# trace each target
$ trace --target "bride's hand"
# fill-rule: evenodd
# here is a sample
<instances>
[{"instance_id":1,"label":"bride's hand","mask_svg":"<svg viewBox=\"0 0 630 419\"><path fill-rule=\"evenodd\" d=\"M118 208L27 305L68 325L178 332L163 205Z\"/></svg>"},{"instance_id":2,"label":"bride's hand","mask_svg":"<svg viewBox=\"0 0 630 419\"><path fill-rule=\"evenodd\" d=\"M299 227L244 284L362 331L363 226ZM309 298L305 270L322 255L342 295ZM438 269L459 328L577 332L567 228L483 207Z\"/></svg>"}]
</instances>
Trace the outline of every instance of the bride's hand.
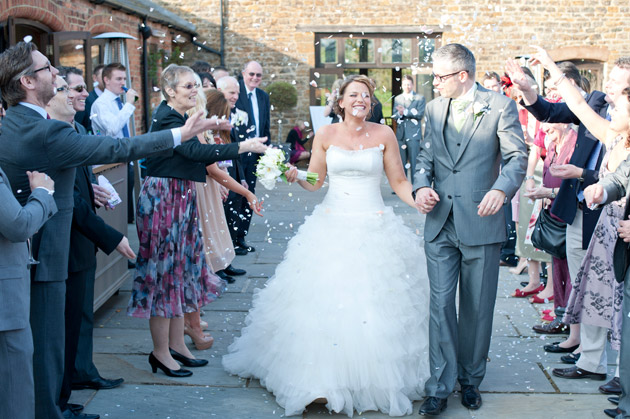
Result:
<instances>
[{"instance_id":1,"label":"bride's hand","mask_svg":"<svg viewBox=\"0 0 630 419\"><path fill-rule=\"evenodd\" d=\"M246 198L249 206L253 212L257 215L262 217L264 215L261 213L263 206L263 201L259 201L256 196L252 193L251 192L247 194Z\"/></svg>"},{"instance_id":2,"label":"bride's hand","mask_svg":"<svg viewBox=\"0 0 630 419\"><path fill-rule=\"evenodd\" d=\"M294 183L297 179L298 169L294 166L289 164L290 169L284 173L288 182L290 183Z\"/></svg>"}]
</instances>

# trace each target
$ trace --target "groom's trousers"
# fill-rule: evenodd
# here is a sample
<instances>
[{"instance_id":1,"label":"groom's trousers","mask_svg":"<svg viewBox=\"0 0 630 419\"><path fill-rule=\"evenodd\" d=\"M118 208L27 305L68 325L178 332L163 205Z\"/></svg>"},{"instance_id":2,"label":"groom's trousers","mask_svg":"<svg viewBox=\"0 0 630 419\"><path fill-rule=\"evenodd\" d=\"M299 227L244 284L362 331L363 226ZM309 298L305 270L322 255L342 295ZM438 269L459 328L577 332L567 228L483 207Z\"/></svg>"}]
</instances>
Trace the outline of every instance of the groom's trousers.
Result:
<instances>
[{"instance_id":1,"label":"groom's trousers","mask_svg":"<svg viewBox=\"0 0 630 419\"><path fill-rule=\"evenodd\" d=\"M462 245L457 236L451 214L448 218L442 230L433 241L425 243L425 248L430 286L430 358L431 376L425 385L426 396L446 398L453 392L457 380L462 385L479 386L484 377L492 330L493 315L497 290L500 251L502 243L474 246ZM459 320L457 316L455 299L459 283Z\"/></svg>"}]
</instances>

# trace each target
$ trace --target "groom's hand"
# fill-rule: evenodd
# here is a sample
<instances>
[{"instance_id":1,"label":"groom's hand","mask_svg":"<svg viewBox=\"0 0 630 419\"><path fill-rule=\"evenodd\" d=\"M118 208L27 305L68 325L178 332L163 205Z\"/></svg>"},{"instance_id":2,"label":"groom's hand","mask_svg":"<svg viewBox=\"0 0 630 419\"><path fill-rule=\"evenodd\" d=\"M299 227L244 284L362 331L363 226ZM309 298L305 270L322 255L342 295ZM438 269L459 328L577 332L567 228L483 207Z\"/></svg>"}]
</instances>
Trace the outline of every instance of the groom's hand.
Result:
<instances>
[{"instance_id":1,"label":"groom's hand","mask_svg":"<svg viewBox=\"0 0 630 419\"><path fill-rule=\"evenodd\" d=\"M418 190L415 201L416 207L421 213L426 214L430 212L440 200L439 196L432 188L428 187L423 187Z\"/></svg>"},{"instance_id":2,"label":"groom's hand","mask_svg":"<svg viewBox=\"0 0 630 419\"><path fill-rule=\"evenodd\" d=\"M483 217L493 215L497 213L501 209L504 204L506 195L503 191L492 189L486 193L480 204L478 206L478 216Z\"/></svg>"}]
</instances>

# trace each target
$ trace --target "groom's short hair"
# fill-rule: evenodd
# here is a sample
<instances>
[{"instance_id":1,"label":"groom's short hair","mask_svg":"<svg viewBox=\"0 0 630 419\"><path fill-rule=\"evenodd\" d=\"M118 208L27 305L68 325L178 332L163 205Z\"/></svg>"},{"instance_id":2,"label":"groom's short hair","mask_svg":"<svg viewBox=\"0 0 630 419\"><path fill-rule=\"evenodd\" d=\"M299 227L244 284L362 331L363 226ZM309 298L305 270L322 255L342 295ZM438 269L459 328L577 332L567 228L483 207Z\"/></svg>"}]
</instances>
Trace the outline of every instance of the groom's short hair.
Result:
<instances>
[{"instance_id":1,"label":"groom's short hair","mask_svg":"<svg viewBox=\"0 0 630 419\"><path fill-rule=\"evenodd\" d=\"M452 68L456 71L466 71L469 77L474 80L476 72L476 61L472 52L467 48L460 44L455 43L442 46L433 53L433 60L441 60L450 61L452 64Z\"/></svg>"}]
</instances>

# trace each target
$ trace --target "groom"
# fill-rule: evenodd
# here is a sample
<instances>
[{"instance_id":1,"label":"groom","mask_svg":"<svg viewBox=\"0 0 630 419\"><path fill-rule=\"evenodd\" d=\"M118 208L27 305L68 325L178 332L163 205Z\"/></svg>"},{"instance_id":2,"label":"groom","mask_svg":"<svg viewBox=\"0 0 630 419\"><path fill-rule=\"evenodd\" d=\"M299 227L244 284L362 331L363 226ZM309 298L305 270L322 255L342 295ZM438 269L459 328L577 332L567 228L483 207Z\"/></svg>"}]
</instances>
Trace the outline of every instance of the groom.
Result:
<instances>
[{"instance_id":1,"label":"groom","mask_svg":"<svg viewBox=\"0 0 630 419\"><path fill-rule=\"evenodd\" d=\"M430 356L431 376L425 385L426 397L420 409L421 415L437 415L444 410L457 380L461 384L463 406L477 410L482 404L478 388L484 376L492 329L493 314L497 287L500 250L506 236L503 209L520 186L525 174L527 162L526 148L515 102L501 95L483 88L474 81L476 65L473 53L460 44L449 44L437 49L433 55L433 85L442 95L427 105L425 141L417 160L414 188L416 206L426 216L424 238L431 292L430 303ZM456 311L455 298L459 283L459 320Z\"/></svg>"}]
</instances>

